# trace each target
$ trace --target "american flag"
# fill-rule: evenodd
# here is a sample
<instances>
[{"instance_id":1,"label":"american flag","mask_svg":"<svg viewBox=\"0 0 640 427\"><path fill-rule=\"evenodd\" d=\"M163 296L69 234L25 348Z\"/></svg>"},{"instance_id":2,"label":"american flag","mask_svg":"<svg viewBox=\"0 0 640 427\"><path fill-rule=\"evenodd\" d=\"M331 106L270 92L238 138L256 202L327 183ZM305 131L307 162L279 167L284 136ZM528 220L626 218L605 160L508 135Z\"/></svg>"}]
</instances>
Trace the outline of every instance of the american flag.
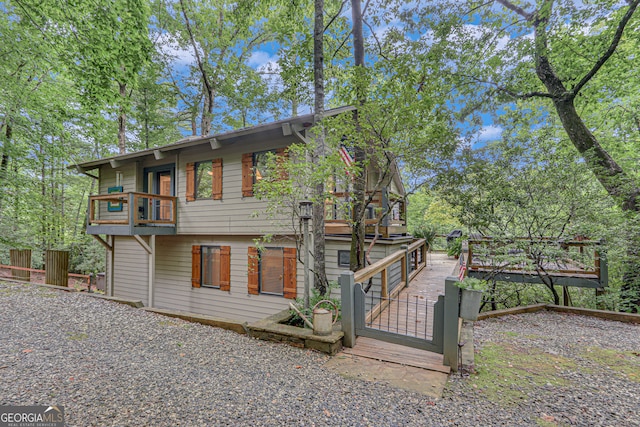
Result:
<instances>
[{"instance_id":1,"label":"american flag","mask_svg":"<svg viewBox=\"0 0 640 427\"><path fill-rule=\"evenodd\" d=\"M345 145L340 145L339 153L342 160L348 168L352 165L353 161L353 159L351 155Z\"/></svg>"},{"instance_id":2,"label":"american flag","mask_svg":"<svg viewBox=\"0 0 640 427\"><path fill-rule=\"evenodd\" d=\"M459 276L458 277L461 282L465 277L466 275L466 264L463 264L460 268L459 272Z\"/></svg>"}]
</instances>

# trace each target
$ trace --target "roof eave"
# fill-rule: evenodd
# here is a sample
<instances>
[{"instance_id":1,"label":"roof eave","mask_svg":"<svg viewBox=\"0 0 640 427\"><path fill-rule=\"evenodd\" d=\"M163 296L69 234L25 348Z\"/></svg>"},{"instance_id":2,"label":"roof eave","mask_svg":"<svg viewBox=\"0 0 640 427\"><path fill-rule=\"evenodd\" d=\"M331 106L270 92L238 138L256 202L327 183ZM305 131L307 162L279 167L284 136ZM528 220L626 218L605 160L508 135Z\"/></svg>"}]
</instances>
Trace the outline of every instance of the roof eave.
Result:
<instances>
[{"instance_id":1,"label":"roof eave","mask_svg":"<svg viewBox=\"0 0 640 427\"><path fill-rule=\"evenodd\" d=\"M162 153L191 147L208 143L212 145L212 148L220 148L219 142L248 135L254 134L275 129L282 128L284 133L291 130L299 131L312 126L314 123L314 114L306 114L255 126L231 131L215 135L199 136L193 136L182 139L174 143L168 145L105 158L91 161L83 162L69 166L69 168L73 168L84 174L88 171L109 163L113 166L147 156L153 155L157 158L161 158ZM354 111L356 108L352 106L344 106L325 111L325 116L330 117L350 111Z\"/></svg>"}]
</instances>

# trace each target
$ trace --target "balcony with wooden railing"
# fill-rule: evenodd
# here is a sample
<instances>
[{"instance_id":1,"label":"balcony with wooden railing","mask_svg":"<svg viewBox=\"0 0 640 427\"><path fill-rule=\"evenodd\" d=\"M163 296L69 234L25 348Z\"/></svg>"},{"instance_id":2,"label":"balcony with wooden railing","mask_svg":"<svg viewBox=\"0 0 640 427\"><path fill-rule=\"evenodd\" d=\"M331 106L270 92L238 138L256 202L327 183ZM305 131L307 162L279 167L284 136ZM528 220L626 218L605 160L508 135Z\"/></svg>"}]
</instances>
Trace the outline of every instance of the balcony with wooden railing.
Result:
<instances>
[{"instance_id":1,"label":"balcony with wooden railing","mask_svg":"<svg viewBox=\"0 0 640 427\"><path fill-rule=\"evenodd\" d=\"M87 234L96 235L100 234L115 235L145 235L176 234L177 197L153 194L133 192L126 193L113 193L106 195L93 195L89 197L89 203L87 225Z\"/></svg>"},{"instance_id":2,"label":"balcony with wooden railing","mask_svg":"<svg viewBox=\"0 0 640 427\"><path fill-rule=\"evenodd\" d=\"M596 288L608 287L608 269L606 258L601 253L602 242L581 238L570 240L544 237L538 238L517 237L510 239L496 239L485 237L478 239L470 239L461 259L461 264L466 270L464 274L483 279L503 281L516 281L526 283L552 283L556 285Z\"/></svg>"},{"instance_id":3,"label":"balcony with wooden railing","mask_svg":"<svg viewBox=\"0 0 640 427\"><path fill-rule=\"evenodd\" d=\"M404 235L407 233L405 204L404 201L391 202L380 190L374 193L367 193L371 200L367 208L365 223L365 233L372 236L376 231L376 224L378 224L378 234L385 238L395 235ZM350 197L350 193L336 193L332 193L334 198L325 202L325 233L334 235L351 234L351 228L349 224L351 215L348 211L348 204L346 201ZM388 209L389 211L383 218L379 219ZM388 206L392 206L391 210Z\"/></svg>"}]
</instances>

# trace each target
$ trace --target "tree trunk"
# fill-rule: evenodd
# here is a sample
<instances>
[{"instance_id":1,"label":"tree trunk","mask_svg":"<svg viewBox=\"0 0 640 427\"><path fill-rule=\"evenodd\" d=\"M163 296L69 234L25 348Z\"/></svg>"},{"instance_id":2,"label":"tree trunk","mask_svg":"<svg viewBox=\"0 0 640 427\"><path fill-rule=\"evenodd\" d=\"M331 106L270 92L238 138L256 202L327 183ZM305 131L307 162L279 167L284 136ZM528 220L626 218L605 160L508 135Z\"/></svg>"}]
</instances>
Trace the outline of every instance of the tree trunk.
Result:
<instances>
[{"instance_id":1,"label":"tree trunk","mask_svg":"<svg viewBox=\"0 0 640 427\"><path fill-rule=\"evenodd\" d=\"M325 97L324 93L323 46L324 22L323 18L324 8L324 0L315 0L314 33L314 87L315 95L314 118L316 125L316 142L313 155L313 164L320 163L325 155L325 139L323 122L324 116L324 105ZM324 183L321 179L315 185L313 191L313 215L314 257L314 286L322 296L326 293L327 283L325 260L325 242Z\"/></svg>"},{"instance_id":2,"label":"tree trunk","mask_svg":"<svg viewBox=\"0 0 640 427\"><path fill-rule=\"evenodd\" d=\"M145 144L145 148L149 150L149 124L150 118L148 102L147 88L144 88L144 112L145 110L144 118L144 122Z\"/></svg>"},{"instance_id":3,"label":"tree trunk","mask_svg":"<svg viewBox=\"0 0 640 427\"><path fill-rule=\"evenodd\" d=\"M553 103L567 135L590 169L607 192L621 207L625 211L640 212L637 198L640 193L640 189L635 183L600 144L592 133L587 127L575 109L573 97L553 98Z\"/></svg>"},{"instance_id":4,"label":"tree trunk","mask_svg":"<svg viewBox=\"0 0 640 427\"><path fill-rule=\"evenodd\" d=\"M119 154L126 154L126 111L124 105L121 104L118 119L118 142ZM126 97L126 83L119 83L119 93L122 99L123 104Z\"/></svg>"},{"instance_id":5,"label":"tree trunk","mask_svg":"<svg viewBox=\"0 0 640 427\"><path fill-rule=\"evenodd\" d=\"M5 138L3 144L3 149L1 158L0 163L0 183L5 183L6 186L7 179L7 175L8 165L10 157L10 146L12 135L12 129L11 120L7 118L5 125ZM3 203L4 192L0 192L0 209Z\"/></svg>"},{"instance_id":6,"label":"tree trunk","mask_svg":"<svg viewBox=\"0 0 640 427\"><path fill-rule=\"evenodd\" d=\"M546 23L551 12L549 7L546 15L539 14L540 19L534 21L536 52L536 73L540 81L545 85L567 135L592 172L607 192L624 211L630 213L629 228L631 236L624 263L623 284L621 291L623 309L634 312L640 311L640 258L637 247L640 237L640 233L635 226L640 216L640 206L638 199L640 188L636 180L628 175L599 143L577 112L574 104L579 88L569 91L553 68L547 56L548 47L547 42ZM635 11L636 1L631 9L626 13L629 17ZM610 54L615 50L616 43L611 45ZM603 64L609 58L605 56L599 61ZM621 31L626 24L621 21ZM585 85L588 80L586 75L584 79ZM595 68L592 76L597 72Z\"/></svg>"},{"instance_id":7,"label":"tree trunk","mask_svg":"<svg viewBox=\"0 0 640 427\"><path fill-rule=\"evenodd\" d=\"M204 98L202 114L201 121L201 135L205 136L210 134L212 126L213 106L213 102L215 94L213 90L207 90L208 85L206 85L204 93ZM203 79L206 78L203 74Z\"/></svg>"},{"instance_id":8,"label":"tree trunk","mask_svg":"<svg viewBox=\"0 0 640 427\"><path fill-rule=\"evenodd\" d=\"M354 145L354 161L356 165L360 166L360 171L354 174L353 198L354 197L352 216L353 214L352 236L350 260L350 268L353 272L365 267L365 214L366 208L365 204L366 190L366 169L364 166L366 159L366 155L361 142ZM353 26L352 30L354 47L355 76L356 80L355 88L359 106L365 103L364 79L363 79L365 63L363 29L361 6L361 0L352 0L352 16ZM360 134L359 115L357 110L354 114L354 119L356 123L356 132Z\"/></svg>"}]
</instances>

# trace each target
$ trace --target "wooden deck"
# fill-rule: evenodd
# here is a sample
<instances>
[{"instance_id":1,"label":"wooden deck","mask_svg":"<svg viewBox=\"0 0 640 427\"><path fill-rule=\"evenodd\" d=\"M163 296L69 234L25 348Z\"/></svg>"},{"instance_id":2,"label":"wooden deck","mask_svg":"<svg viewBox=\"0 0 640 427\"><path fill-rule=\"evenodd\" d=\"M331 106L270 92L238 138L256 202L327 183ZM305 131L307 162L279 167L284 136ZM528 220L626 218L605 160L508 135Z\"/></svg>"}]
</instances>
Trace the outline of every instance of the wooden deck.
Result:
<instances>
[{"instance_id":1,"label":"wooden deck","mask_svg":"<svg viewBox=\"0 0 640 427\"><path fill-rule=\"evenodd\" d=\"M340 354L356 356L387 362L445 373L450 373L450 367L442 365L443 355L423 350L416 349L400 345L388 343L365 337L358 337L356 345L352 348L344 348Z\"/></svg>"},{"instance_id":2,"label":"wooden deck","mask_svg":"<svg viewBox=\"0 0 640 427\"><path fill-rule=\"evenodd\" d=\"M499 281L530 283L544 283L543 278L548 283L550 279L555 285L594 288L608 287L608 269L606 258L601 258L599 252L601 242L583 239L572 241L566 241L550 238L531 239L525 238L515 238L506 242L495 241L490 238L470 239L467 247L462 255L466 263L466 275L482 279L490 278ZM531 255L531 247L538 247L535 257ZM514 258L510 260L504 259L505 254L511 254Z\"/></svg>"},{"instance_id":3,"label":"wooden deck","mask_svg":"<svg viewBox=\"0 0 640 427\"><path fill-rule=\"evenodd\" d=\"M439 253L428 255L427 266L410 282L410 286L402 290L398 297L400 303L394 302L387 306L369 327L376 328L427 339L432 338L433 306L440 295L444 295L444 286L446 277L451 276L452 272L458 261L443 254ZM423 350L414 349L409 347L388 343L364 337L358 337L353 348L345 348L342 353L431 370L449 373L450 367L442 365L442 355Z\"/></svg>"},{"instance_id":4,"label":"wooden deck","mask_svg":"<svg viewBox=\"0 0 640 427\"><path fill-rule=\"evenodd\" d=\"M429 254L427 265L410 283L409 287L403 289L399 294L368 326L373 328L431 340L433 327L433 309L439 295L444 295L444 285L446 277L451 276L452 271L457 264L457 260L447 257L445 253Z\"/></svg>"}]
</instances>

